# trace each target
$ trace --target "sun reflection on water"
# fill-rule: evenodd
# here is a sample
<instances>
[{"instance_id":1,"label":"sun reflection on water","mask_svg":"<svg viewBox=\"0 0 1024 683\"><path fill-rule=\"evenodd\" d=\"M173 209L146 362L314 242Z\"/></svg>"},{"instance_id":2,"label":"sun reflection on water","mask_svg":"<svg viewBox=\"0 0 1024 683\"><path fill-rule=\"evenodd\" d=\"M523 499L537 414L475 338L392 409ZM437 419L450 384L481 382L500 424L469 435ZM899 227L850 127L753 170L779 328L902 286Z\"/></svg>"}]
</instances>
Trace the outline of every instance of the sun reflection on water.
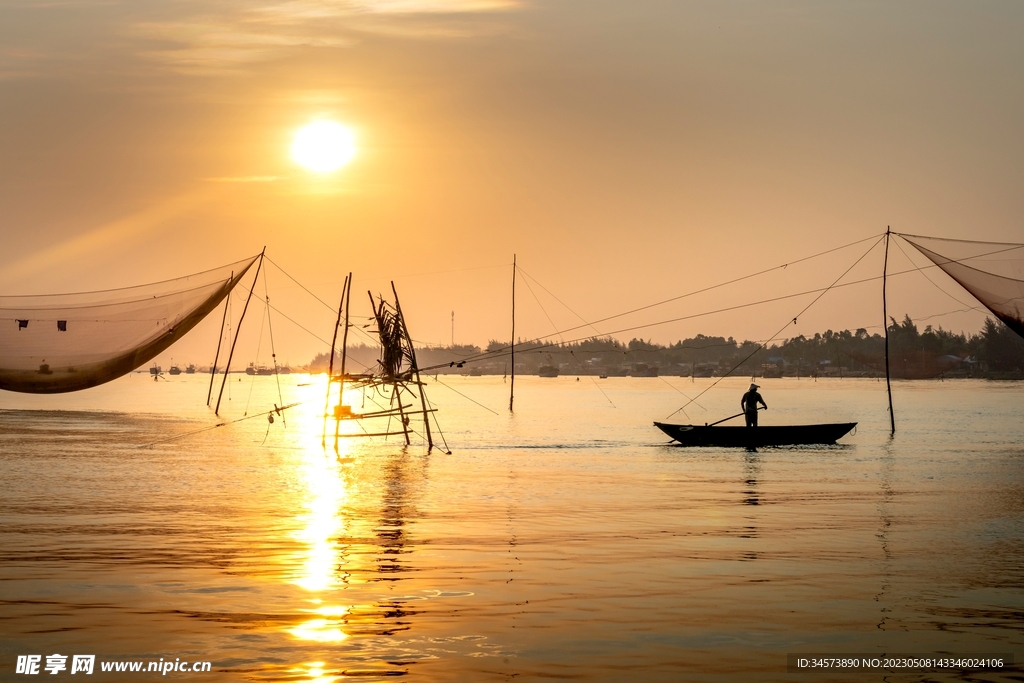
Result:
<instances>
[{"instance_id":1,"label":"sun reflection on water","mask_svg":"<svg viewBox=\"0 0 1024 683\"><path fill-rule=\"evenodd\" d=\"M336 568L340 559L336 539L339 533L344 531L339 511L349 497L344 478L339 470L341 466L323 453L310 448L303 464L303 478L306 489L304 504L307 512L299 518L302 527L295 535L297 540L306 545L305 558L300 574L294 583L309 591L322 591L332 588L336 581Z\"/></svg>"},{"instance_id":2,"label":"sun reflection on water","mask_svg":"<svg viewBox=\"0 0 1024 683\"><path fill-rule=\"evenodd\" d=\"M336 453L333 444L333 420L329 420L325 431L321 397L316 407L295 412L301 434L293 463L295 487L293 496L294 522L291 538L297 543L287 581L304 593L298 616L282 629L290 638L308 645L337 646L350 639L368 636L389 636L409 628L408 619L419 611L407 608L406 599L380 599L371 585L381 581L390 585L408 578L408 525L414 507L410 495L425 474L425 461L412 460L420 466L412 469L407 449L392 451L383 457L369 445L339 438ZM335 681L338 673L315 663L305 663L300 675L304 681ZM345 391L346 404L361 406L360 392ZM312 395L325 388L311 383L307 391ZM342 425L342 433L355 425L346 420ZM327 448L321 447L322 432L326 431Z\"/></svg>"},{"instance_id":3,"label":"sun reflection on water","mask_svg":"<svg viewBox=\"0 0 1024 683\"><path fill-rule=\"evenodd\" d=\"M303 623L289 630L290 633L297 638L315 642L341 642L349 637L341 628L338 621L326 619L314 619Z\"/></svg>"},{"instance_id":4,"label":"sun reflection on water","mask_svg":"<svg viewBox=\"0 0 1024 683\"><path fill-rule=\"evenodd\" d=\"M338 569L343 560L343 552L338 539L347 534L345 510L350 501L349 467L353 466L353 460L346 451L335 454L320 447L320 429L315 414L306 414L300 428L305 438L297 466L299 486L295 500L300 513L296 518L297 528L291 536L301 545L291 583L312 594L309 600L311 607L305 610L309 618L287 629L287 633L298 640L317 643L338 643L350 637L343 629L351 607L334 604L332 597L343 582ZM324 674L323 663L314 662L306 665L309 669L302 676L311 681L334 681L337 677Z\"/></svg>"},{"instance_id":5,"label":"sun reflection on water","mask_svg":"<svg viewBox=\"0 0 1024 683\"><path fill-rule=\"evenodd\" d=\"M328 675L324 671L325 662L310 662L303 665L305 668L297 671L301 678L311 683L331 683L337 680L338 676Z\"/></svg>"}]
</instances>

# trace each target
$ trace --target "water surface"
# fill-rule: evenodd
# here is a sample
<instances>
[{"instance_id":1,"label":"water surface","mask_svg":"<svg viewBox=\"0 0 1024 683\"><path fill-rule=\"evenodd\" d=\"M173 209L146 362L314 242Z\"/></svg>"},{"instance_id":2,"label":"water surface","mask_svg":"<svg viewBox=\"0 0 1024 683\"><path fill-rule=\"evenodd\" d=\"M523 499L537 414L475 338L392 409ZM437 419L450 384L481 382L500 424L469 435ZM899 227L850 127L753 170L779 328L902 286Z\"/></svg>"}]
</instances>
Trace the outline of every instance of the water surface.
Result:
<instances>
[{"instance_id":1,"label":"water surface","mask_svg":"<svg viewBox=\"0 0 1024 683\"><path fill-rule=\"evenodd\" d=\"M324 681L402 676L417 681L598 680L841 680L786 672L786 652L1024 653L1024 384L975 381L895 383L897 438L889 440L884 384L873 380L764 380L765 424L858 420L858 431L837 446L747 451L675 448L653 427L711 381L680 378L517 378L516 415L507 415L508 387L500 377L442 377L428 388L452 454L380 439L342 439L338 451L322 448L323 377L283 376L280 397L274 378L232 378L223 413L230 419L263 412L277 403L303 402L270 425L263 416L212 429L204 376L184 376L158 382L136 374L94 390L63 396L0 395L0 677L13 681L16 654L97 654L97 658L210 660L210 674L168 674L212 681ZM737 412L746 381L729 379L672 419L703 424ZM969 680L1023 680L1020 666L1013 673L977 675ZM960 675L906 675L886 680L955 680ZM147 676L96 673L96 680Z\"/></svg>"}]
</instances>

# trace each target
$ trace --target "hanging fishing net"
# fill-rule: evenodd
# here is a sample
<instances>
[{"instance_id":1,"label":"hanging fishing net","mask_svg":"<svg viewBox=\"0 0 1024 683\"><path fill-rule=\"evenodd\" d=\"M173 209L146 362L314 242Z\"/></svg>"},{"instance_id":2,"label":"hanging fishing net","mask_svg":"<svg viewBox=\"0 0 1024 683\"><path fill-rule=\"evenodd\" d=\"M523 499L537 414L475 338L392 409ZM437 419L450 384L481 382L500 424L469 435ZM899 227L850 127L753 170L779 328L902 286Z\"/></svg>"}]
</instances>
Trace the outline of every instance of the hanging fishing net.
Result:
<instances>
[{"instance_id":1,"label":"hanging fishing net","mask_svg":"<svg viewBox=\"0 0 1024 683\"><path fill-rule=\"evenodd\" d=\"M1024 244L982 242L945 239L899 234L912 245L962 286L983 304L997 317L1020 336L1024 337Z\"/></svg>"},{"instance_id":2,"label":"hanging fishing net","mask_svg":"<svg viewBox=\"0 0 1024 683\"><path fill-rule=\"evenodd\" d=\"M218 305L238 283L258 257L254 257L215 269L172 280L122 289L55 295L0 296L0 389L29 393L57 393L75 391L99 385L126 374L148 362L188 332Z\"/></svg>"}]
</instances>

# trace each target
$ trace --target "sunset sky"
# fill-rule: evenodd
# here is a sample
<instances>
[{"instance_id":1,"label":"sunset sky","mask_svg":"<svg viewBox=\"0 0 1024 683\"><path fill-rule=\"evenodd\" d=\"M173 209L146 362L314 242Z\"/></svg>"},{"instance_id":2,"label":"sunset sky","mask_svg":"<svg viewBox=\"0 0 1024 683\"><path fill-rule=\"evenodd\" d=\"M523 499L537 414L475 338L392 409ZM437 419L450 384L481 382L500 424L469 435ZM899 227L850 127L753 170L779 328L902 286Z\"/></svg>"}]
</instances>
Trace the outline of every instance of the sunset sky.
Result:
<instances>
[{"instance_id":1,"label":"sunset sky","mask_svg":"<svg viewBox=\"0 0 1024 683\"><path fill-rule=\"evenodd\" d=\"M1024 241L1024 9L1020 2L649 2L469 0L40 1L0 0L0 292L14 294L91 290L176 277L266 251L276 263L334 306L346 272L354 271L356 309L366 312L366 289L383 290L394 278L416 340L449 344L452 310L459 344L507 338L512 255L535 281L520 275L518 335L529 338L581 323L602 318L885 232L887 225L900 232L996 241ZM566 335L603 333L829 285L872 245L870 241L813 261ZM668 342L700 332L758 339L771 337L812 300L808 297L616 334ZM939 316L974 302L934 268L929 283L918 272L892 279L890 311L956 330L976 331L985 317L976 311ZM880 283L871 283L826 296L781 336L881 324ZM319 174L297 165L289 153L296 130L321 119L349 127L357 148L350 164ZM331 313L270 267L267 286L274 303L321 337L330 338ZM322 342L285 320L273 319L279 354L300 365L323 347ZM205 364L216 327L206 324L178 352ZM846 277L854 280L880 274L883 255L878 247ZM905 270L908 258L894 245L889 267Z\"/></svg>"}]
</instances>

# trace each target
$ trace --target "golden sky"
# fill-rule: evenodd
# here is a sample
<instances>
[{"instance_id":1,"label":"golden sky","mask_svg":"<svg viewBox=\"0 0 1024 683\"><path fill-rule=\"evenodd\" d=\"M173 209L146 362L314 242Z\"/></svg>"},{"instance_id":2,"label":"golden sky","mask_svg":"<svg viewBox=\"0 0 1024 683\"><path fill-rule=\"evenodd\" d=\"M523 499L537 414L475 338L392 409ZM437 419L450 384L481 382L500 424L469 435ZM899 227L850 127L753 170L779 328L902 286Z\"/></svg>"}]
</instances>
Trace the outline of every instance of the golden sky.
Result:
<instances>
[{"instance_id":1,"label":"golden sky","mask_svg":"<svg viewBox=\"0 0 1024 683\"><path fill-rule=\"evenodd\" d=\"M327 301L337 300L345 273L355 271L357 304L395 278L416 339L448 344L455 310L457 343L507 339L511 254L537 282L519 288L520 336L531 337L580 323L539 285L590 321L893 229L907 233L1024 242L1024 5L1018 2L649 2L469 0L34 1L2 0L0 27L0 289L9 294L95 289L169 278L238 259L261 250ZM597 327L604 332L829 284L871 245L866 243L823 259ZM700 332L758 339L772 335L810 300L802 299L622 333L667 342ZM327 118L351 127L359 150L350 164L332 174L312 174L291 161L288 148L298 127ZM828 295L783 336L881 324L879 285L869 284ZM916 274L893 280L892 310L923 318L963 307ZM270 269L270 297L310 328L329 339L331 314ZM304 363L323 344L285 321L275 322L279 354ZM976 330L984 316L974 312L928 318L949 328ZM882 268L877 248L849 277L870 277ZM963 300L968 297L936 272L932 279ZM906 257L896 249L892 266L906 268Z\"/></svg>"}]
</instances>

